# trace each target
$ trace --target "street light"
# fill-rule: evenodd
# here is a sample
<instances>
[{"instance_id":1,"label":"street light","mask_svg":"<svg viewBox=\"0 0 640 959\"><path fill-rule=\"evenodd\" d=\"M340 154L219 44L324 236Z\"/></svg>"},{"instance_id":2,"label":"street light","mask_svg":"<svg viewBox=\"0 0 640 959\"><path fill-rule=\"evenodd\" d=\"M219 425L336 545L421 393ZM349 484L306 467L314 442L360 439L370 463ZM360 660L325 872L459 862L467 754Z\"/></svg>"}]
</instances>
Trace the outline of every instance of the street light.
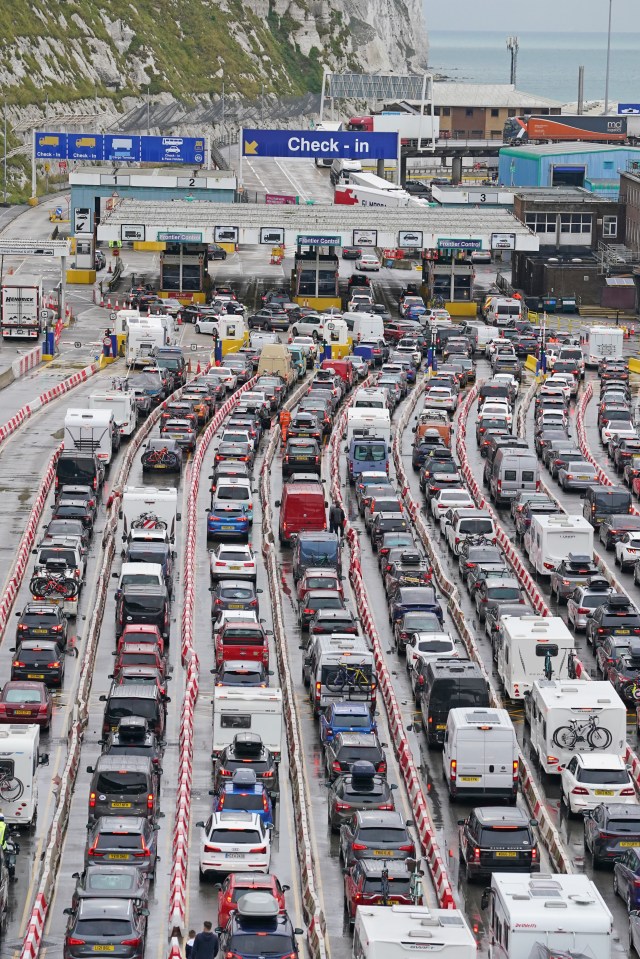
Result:
<instances>
[{"instance_id":1,"label":"street light","mask_svg":"<svg viewBox=\"0 0 640 959\"><path fill-rule=\"evenodd\" d=\"M613 0L609 0L608 28L607 41L606 69L605 90L605 95L604 114L607 115L609 107L609 84L610 62L611 37L612 17L612 6Z\"/></svg>"}]
</instances>

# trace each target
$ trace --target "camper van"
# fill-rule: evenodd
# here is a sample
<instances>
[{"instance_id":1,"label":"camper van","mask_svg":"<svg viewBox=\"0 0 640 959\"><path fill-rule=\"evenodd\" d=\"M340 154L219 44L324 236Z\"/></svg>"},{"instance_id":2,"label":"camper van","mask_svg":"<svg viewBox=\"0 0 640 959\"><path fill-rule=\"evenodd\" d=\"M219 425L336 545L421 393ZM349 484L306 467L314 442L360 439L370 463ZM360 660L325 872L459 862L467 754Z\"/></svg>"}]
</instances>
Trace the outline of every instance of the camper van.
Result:
<instances>
[{"instance_id":1,"label":"camper van","mask_svg":"<svg viewBox=\"0 0 640 959\"><path fill-rule=\"evenodd\" d=\"M524 537L524 545L532 565L538 575L547 576L571 553L591 556L593 552L593 529L590 523L582 517L576 515L532 514L531 524Z\"/></svg>"},{"instance_id":2,"label":"camper van","mask_svg":"<svg viewBox=\"0 0 640 959\"><path fill-rule=\"evenodd\" d=\"M613 932L612 915L593 881L583 874L555 874L531 876L524 873L494 873L491 878L491 886L482 899L483 909L491 904L491 926L489 936L489 959L549 959L571 955L575 959L611 959Z\"/></svg>"},{"instance_id":3,"label":"camper van","mask_svg":"<svg viewBox=\"0 0 640 959\"><path fill-rule=\"evenodd\" d=\"M124 439L128 438L136 431L138 418L138 409L134 392L119 390L93 391L89 396L89 410L109 410L113 412L116 427Z\"/></svg>"},{"instance_id":4,"label":"camper van","mask_svg":"<svg viewBox=\"0 0 640 959\"><path fill-rule=\"evenodd\" d=\"M136 323L129 320L129 328L126 347L126 362L128 366L141 367L155 364L154 349L168 345L167 333L162 321L171 318L155 316L149 316Z\"/></svg>"},{"instance_id":5,"label":"camper van","mask_svg":"<svg viewBox=\"0 0 640 959\"><path fill-rule=\"evenodd\" d=\"M577 753L600 751L620 755L624 753L626 734L626 707L609 681L559 680L536 680L525 700L525 718L530 726L531 749L537 754L542 769L549 775L560 775L562 765Z\"/></svg>"},{"instance_id":6,"label":"camper van","mask_svg":"<svg viewBox=\"0 0 640 959\"><path fill-rule=\"evenodd\" d=\"M282 690L274 687L215 687L213 692L213 755L216 756L232 743L236 734L248 732L259 733L263 743L276 757L280 757L282 746Z\"/></svg>"},{"instance_id":7,"label":"camper van","mask_svg":"<svg viewBox=\"0 0 640 959\"><path fill-rule=\"evenodd\" d=\"M347 421L346 444L348 449L354 436L359 435L373 436L385 439L389 445L391 441L391 431L390 412L388 408L383 409L373 408L359 409L349 408L347 412Z\"/></svg>"},{"instance_id":8,"label":"camper van","mask_svg":"<svg viewBox=\"0 0 640 959\"><path fill-rule=\"evenodd\" d=\"M461 911L457 909L438 909L421 906L395 904L390 906L359 905L356 911L352 959L406 959L408 952L437 955L439 959L477 959L477 943Z\"/></svg>"},{"instance_id":9,"label":"camper van","mask_svg":"<svg viewBox=\"0 0 640 959\"><path fill-rule=\"evenodd\" d=\"M452 800L476 797L502 799L515 802L518 790L519 764L519 751L515 731L510 717L505 709L457 707L449 712L443 750L443 773Z\"/></svg>"},{"instance_id":10,"label":"camper van","mask_svg":"<svg viewBox=\"0 0 640 959\"><path fill-rule=\"evenodd\" d=\"M175 542L176 523L182 517L177 511L177 490L173 488L138 487L126 486L123 492L119 517L124 521L123 540L143 539L148 540L155 538L162 542Z\"/></svg>"},{"instance_id":11,"label":"camper van","mask_svg":"<svg viewBox=\"0 0 640 959\"><path fill-rule=\"evenodd\" d=\"M362 165L359 160L343 159L333 159L330 170L330 178L331 182L334 186L339 183L349 183L349 174L353 172L362 172Z\"/></svg>"},{"instance_id":12,"label":"camper van","mask_svg":"<svg viewBox=\"0 0 640 959\"><path fill-rule=\"evenodd\" d=\"M64 449L81 453L93 453L106 468L110 465L114 453L120 446L120 431L116 424L112 408L94 409L68 408L66 412L64 426Z\"/></svg>"},{"instance_id":13,"label":"camper van","mask_svg":"<svg viewBox=\"0 0 640 959\"><path fill-rule=\"evenodd\" d=\"M4 785L2 796L2 812L7 823L30 825L36 818L38 802L38 785L37 776L38 766L48 764L48 754L40 754L39 749L40 728L37 724L27 725L7 724L0 726L0 770Z\"/></svg>"},{"instance_id":14,"label":"camper van","mask_svg":"<svg viewBox=\"0 0 640 959\"><path fill-rule=\"evenodd\" d=\"M499 675L507 696L512 699L522 699L531 689L534 680L548 678L564 679L569 677L569 661L575 645L574 638L561 617L517 616L505 616L501 618L496 639L497 665ZM550 658L552 675L545 677L545 669Z\"/></svg>"}]
</instances>

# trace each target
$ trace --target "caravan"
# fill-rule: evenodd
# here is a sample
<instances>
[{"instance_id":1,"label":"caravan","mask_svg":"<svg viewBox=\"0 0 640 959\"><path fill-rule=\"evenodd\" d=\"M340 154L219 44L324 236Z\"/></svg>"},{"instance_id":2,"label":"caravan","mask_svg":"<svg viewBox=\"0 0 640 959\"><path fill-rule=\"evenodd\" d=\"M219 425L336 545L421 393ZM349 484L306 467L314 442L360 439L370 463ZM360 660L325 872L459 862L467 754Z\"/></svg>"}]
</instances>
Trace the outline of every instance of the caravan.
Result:
<instances>
[{"instance_id":1,"label":"caravan","mask_svg":"<svg viewBox=\"0 0 640 959\"><path fill-rule=\"evenodd\" d=\"M138 540L168 542L175 542L176 523L181 519L181 514L177 512L177 490L173 488L138 487L126 486L123 492L121 509L119 516L124 521L123 540Z\"/></svg>"},{"instance_id":2,"label":"caravan","mask_svg":"<svg viewBox=\"0 0 640 959\"><path fill-rule=\"evenodd\" d=\"M531 524L524 537L524 545L535 572L539 575L550 576L562 560L567 558L570 553L591 556L593 552L593 528L587 520L577 515L562 515L532 514Z\"/></svg>"},{"instance_id":3,"label":"caravan","mask_svg":"<svg viewBox=\"0 0 640 959\"><path fill-rule=\"evenodd\" d=\"M347 412L347 422L346 443L348 449L355 435L382 438L390 445L391 439L390 409L370 408L360 409L349 408Z\"/></svg>"},{"instance_id":4,"label":"caravan","mask_svg":"<svg viewBox=\"0 0 640 959\"><path fill-rule=\"evenodd\" d=\"M626 735L626 708L622 700L608 681L558 681L536 680L525 700L525 718L530 727L531 749L538 757L542 769L548 774L560 774L562 765L567 763L576 753L599 751L624 755Z\"/></svg>"},{"instance_id":5,"label":"caravan","mask_svg":"<svg viewBox=\"0 0 640 959\"><path fill-rule=\"evenodd\" d=\"M477 943L461 911L456 909L434 909L423 906L394 905L388 906L358 905L356 912L352 959L406 959L408 953L437 955L438 959L477 959Z\"/></svg>"},{"instance_id":6,"label":"caravan","mask_svg":"<svg viewBox=\"0 0 640 959\"><path fill-rule=\"evenodd\" d=\"M0 726L0 776L2 783L2 812L7 823L30 825L36 818L38 802L38 785L37 776L38 766L48 764L49 759L48 754L40 754L39 747L40 728L37 724L29 725L8 724Z\"/></svg>"},{"instance_id":7,"label":"caravan","mask_svg":"<svg viewBox=\"0 0 640 959\"><path fill-rule=\"evenodd\" d=\"M130 320L126 348L126 363L130 366L146 366L155 364L154 352L156 348L166 346L168 343L166 330L162 322L168 317L148 316L135 323Z\"/></svg>"},{"instance_id":8,"label":"caravan","mask_svg":"<svg viewBox=\"0 0 640 959\"><path fill-rule=\"evenodd\" d=\"M497 667L499 675L507 696L514 700L521 699L530 691L534 680L547 678L568 679L570 658L575 646L574 638L561 617L505 616L501 618L496 639ZM546 675L545 670L550 671L550 675Z\"/></svg>"},{"instance_id":9,"label":"caravan","mask_svg":"<svg viewBox=\"0 0 640 959\"><path fill-rule=\"evenodd\" d=\"M215 686L214 690L213 705L213 757L218 756L225 748L233 743L236 734L249 732L258 733L264 744L279 761L282 747L282 689L270 687L265 688L259 687L247 688Z\"/></svg>"},{"instance_id":10,"label":"caravan","mask_svg":"<svg viewBox=\"0 0 640 959\"><path fill-rule=\"evenodd\" d=\"M64 449L75 452L82 453L95 454L98 460L107 468L110 464L114 453L120 446L120 431L116 424L113 411L111 407L100 409L91 409L71 408L67 409L64 425Z\"/></svg>"}]
</instances>

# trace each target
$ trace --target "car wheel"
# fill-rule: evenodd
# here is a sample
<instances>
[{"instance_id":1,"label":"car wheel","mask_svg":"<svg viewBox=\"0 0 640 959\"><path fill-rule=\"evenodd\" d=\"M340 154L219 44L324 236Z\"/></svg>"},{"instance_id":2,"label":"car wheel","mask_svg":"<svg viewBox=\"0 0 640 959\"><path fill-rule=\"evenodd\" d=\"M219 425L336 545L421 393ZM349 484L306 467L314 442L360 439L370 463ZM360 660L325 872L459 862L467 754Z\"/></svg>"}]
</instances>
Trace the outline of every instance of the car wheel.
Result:
<instances>
[{"instance_id":1,"label":"car wheel","mask_svg":"<svg viewBox=\"0 0 640 959\"><path fill-rule=\"evenodd\" d=\"M195 326L195 332L199 334L201 331L200 325L196 323Z\"/></svg>"},{"instance_id":2,"label":"car wheel","mask_svg":"<svg viewBox=\"0 0 640 959\"><path fill-rule=\"evenodd\" d=\"M468 869L466 861L463 857L461 851L459 854L459 879L467 884L469 882L469 878Z\"/></svg>"}]
</instances>

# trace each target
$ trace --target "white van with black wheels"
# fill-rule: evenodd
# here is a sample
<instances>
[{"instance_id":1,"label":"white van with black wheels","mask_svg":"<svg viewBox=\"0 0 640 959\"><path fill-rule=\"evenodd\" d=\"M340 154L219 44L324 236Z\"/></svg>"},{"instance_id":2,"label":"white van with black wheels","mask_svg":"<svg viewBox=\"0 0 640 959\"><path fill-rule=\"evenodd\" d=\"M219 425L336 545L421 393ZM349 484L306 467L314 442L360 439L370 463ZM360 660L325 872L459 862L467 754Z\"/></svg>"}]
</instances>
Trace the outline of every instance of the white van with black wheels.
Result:
<instances>
[{"instance_id":1,"label":"white van with black wheels","mask_svg":"<svg viewBox=\"0 0 640 959\"><path fill-rule=\"evenodd\" d=\"M500 799L515 803L518 790L519 754L516 736L512 721L505 709L457 707L449 711L445 735L443 753L443 772L451 800L466 797L482 797Z\"/></svg>"},{"instance_id":2,"label":"white van with black wheels","mask_svg":"<svg viewBox=\"0 0 640 959\"><path fill-rule=\"evenodd\" d=\"M331 183L335 185L339 183L349 183L349 173L355 173L362 172L362 165L360 161L348 159L334 159L331 165L330 174Z\"/></svg>"}]
</instances>

